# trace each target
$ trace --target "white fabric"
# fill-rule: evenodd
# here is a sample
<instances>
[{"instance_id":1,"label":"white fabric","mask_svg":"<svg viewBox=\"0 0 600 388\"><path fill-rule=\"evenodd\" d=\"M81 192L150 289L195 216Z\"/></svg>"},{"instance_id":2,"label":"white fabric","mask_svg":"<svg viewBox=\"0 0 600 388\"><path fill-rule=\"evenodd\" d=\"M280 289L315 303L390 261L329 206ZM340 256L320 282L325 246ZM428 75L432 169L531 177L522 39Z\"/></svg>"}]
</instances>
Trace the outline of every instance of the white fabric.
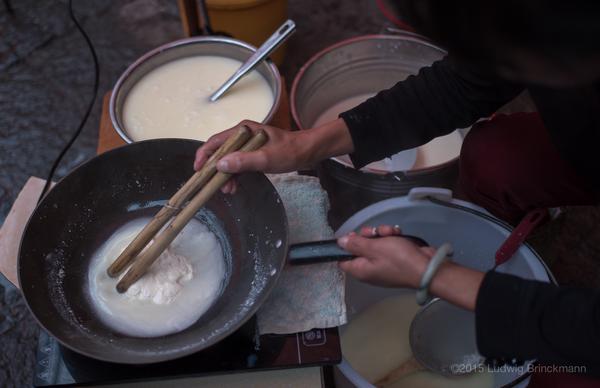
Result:
<instances>
[{"instance_id":1,"label":"white fabric","mask_svg":"<svg viewBox=\"0 0 600 388\"><path fill-rule=\"evenodd\" d=\"M307 331L314 328L327 328L346 324L345 285L344 273L338 269L336 262L297 266L286 266L279 279L277 285L258 312L259 334L283 334ZM329 205L327 194L321 187L317 178L292 174L284 174L269 176L278 191L286 210L289 227L290 244L333 238L333 232L327 222L327 216Z\"/></svg>"}]
</instances>

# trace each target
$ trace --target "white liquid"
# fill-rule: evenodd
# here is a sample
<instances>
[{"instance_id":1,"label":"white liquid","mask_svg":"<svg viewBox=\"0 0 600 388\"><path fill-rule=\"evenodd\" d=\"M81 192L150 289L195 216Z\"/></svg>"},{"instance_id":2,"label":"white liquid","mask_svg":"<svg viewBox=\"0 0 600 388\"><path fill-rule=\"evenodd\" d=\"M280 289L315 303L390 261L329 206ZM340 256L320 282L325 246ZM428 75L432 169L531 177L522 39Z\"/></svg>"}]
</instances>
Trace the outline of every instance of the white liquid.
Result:
<instances>
[{"instance_id":1,"label":"white liquid","mask_svg":"<svg viewBox=\"0 0 600 388\"><path fill-rule=\"evenodd\" d=\"M422 146L417 148L417 158L411 170L421 169L438 165L445 163L459 156L463 140L462 136L457 130L447 135L439 137ZM335 104L324 111L315 121L313 126L318 126L331 121L337 119L340 113L350 110L374 95L372 94L364 94L345 99ZM380 161L373 162L366 166L360 170L380 171L384 172L393 171L397 171L392 160L389 157ZM345 155L337 158L343 163L352 166L349 156Z\"/></svg>"},{"instance_id":2,"label":"white liquid","mask_svg":"<svg viewBox=\"0 0 600 388\"><path fill-rule=\"evenodd\" d=\"M412 170L420 169L439 165L451 161L460 155L460 153L463 141L463 137L457 130L451 133L434 139L428 143L417 148L417 158Z\"/></svg>"},{"instance_id":3,"label":"white liquid","mask_svg":"<svg viewBox=\"0 0 600 388\"><path fill-rule=\"evenodd\" d=\"M174 333L185 329L197 321L200 316L209 308L220 294L225 276L226 266L221 246L215 235L205 225L193 219L183 230L168 248L168 252L163 254L152 266L149 271L124 294L120 294L115 289L118 279L110 278L105 271L150 219L144 218L134 220L120 227L95 253L89 269L89 290L93 305L99 317L106 325L123 334L136 337L155 337Z\"/></svg>"},{"instance_id":4,"label":"white liquid","mask_svg":"<svg viewBox=\"0 0 600 388\"><path fill-rule=\"evenodd\" d=\"M267 80L255 70L244 77L225 94L214 103L209 101L209 96L233 74L242 63L233 59L214 56L197 56L174 60L154 69L138 81L130 91L124 103L123 112L124 124L130 137L135 141L158 138L186 138L206 141L212 135L232 127L245 119L261 122L265 119L273 104L274 98Z\"/></svg>"},{"instance_id":5,"label":"white liquid","mask_svg":"<svg viewBox=\"0 0 600 388\"><path fill-rule=\"evenodd\" d=\"M342 333L341 340L343 354L353 368L364 378L372 383L381 379L404 362L408 361L412 356L409 341L409 328L412 320L419 308L415 301L414 294L407 294L385 299L373 305L353 319L349 323ZM421 371L408 375L389 385L390 388L484 388L493 386L493 374L486 372L457 377L448 378L426 371Z\"/></svg>"}]
</instances>

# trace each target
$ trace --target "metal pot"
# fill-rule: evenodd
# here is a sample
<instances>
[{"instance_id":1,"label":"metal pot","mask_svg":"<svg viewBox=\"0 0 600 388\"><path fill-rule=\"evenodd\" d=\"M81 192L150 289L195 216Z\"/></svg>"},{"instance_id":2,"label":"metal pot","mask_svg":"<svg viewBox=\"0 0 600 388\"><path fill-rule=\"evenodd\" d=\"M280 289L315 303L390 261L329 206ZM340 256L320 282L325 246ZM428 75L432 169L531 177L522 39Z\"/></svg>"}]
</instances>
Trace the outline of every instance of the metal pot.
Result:
<instances>
[{"instance_id":1,"label":"metal pot","mask_svg":"<svg viewBox=\"0 0 600 388\"><path fill-rule=\"evenodd\" d=\"M396 35L368 35L346 40L329 47L313 56L300 70L294 80L291 92L291 112L296 125L301 129L310 128L322 112L340 101L355 96L374 93L388 88L412 74L416 74L420 68L427 66L445 56L445 51L431 43L425 38L415 34L406 32ZM323 186L330 194L334 227L338 225L350 215L370 204L384 199L406 194L411 188L419 186L442 187L451 187L456 180L458 172L457 158L445 163L422 169L417 169L387 173L367 169L357 170L345 158L332 158L321 163L317 169ZM461 136L465 135L467 131L461 130Z\"/></svg>"},{"instance_id":2,"label":"metal pot","mask_svg":"<svg viewBox=\"0 0 600 388\"><path fill-rule=\"evenodd\" d=\"M193 56L208 55L228 57L243 62L249 58L256 49L254 46L235 39L218 36L209 36L207 37L194 37L171 42L154 49L145 54L128 67L118 80L113 89L109 105L110 117L114 127L121 137L129 144L135 141L129 136L122 117L124 103L130 90L141 78L154 69L168 62L178 59ZM273 105L262 123L269 123L277 110L281 99L282 87L280 74L277 68L269 58L258 65L256 69L269 83L274 98Z\"/></svg>"},{"instance_id":3,"label":"metal pot","mask_svg":"<svg viewBox=\"0 0 600 388\"><path fill-rule=\"evenodd\" d=\"M284 263L287 250L287 222L284 209L276 190L262 174L255 173L239 175L241 192L231 196L216 194L196 216L216 235L223 248L227 265L226 277L218 300L190 327L174 334L151 338L132 337L120 334L99 319L90 296L88 281L89 264L93 254L117 228L132 219L153 216L166 201L191 176L194 154L201 142L182 139L156 139L131 144L99 155L80 166L56 184L37 207L28 222L21 241L18 264L19 281L28 307L43 328L65 346L81 354L103 361L128 364L146 364L176 359L207 348L233 333L253 315L274 285Z\"/></svg>"},{"instance_id":4,"label":"metal pot","mask_svg":"<svg viewBox=\"0 0 600 388\"><path fill-rule=\"evenodd\" d=\"M355 230L363 225L398 224L405 233L417 235L423 238L434 246L438 246L450 241L454 249L453 262L482 271L490 270L494 265L495 252L503 243L513 230L511 226L496 218L480 207L464 201L453 199L451 191L443 189L415 188L410 191L408 195L375 203L350 217L336 232L337 237ZM346 284L346 301L349 321L373 304L389 297L412 292L407 290L376 287L348 277ZM536 252L528 244L524 244L516 252L512 258L497 269L501 272L516 275L524 278L557 284L547 266ZM356 387L369 388L374 387L344 359L335 372L336 386L342 388ZM508 386L524 377L516 370L493 373L494 388ZM467 333L457 330L455 335L475 336L475 332ZM527 381L522 381L518 386L523 387L527 386ZM528 362L522 370L527 371Z\"/></svg>"}]
</instances>

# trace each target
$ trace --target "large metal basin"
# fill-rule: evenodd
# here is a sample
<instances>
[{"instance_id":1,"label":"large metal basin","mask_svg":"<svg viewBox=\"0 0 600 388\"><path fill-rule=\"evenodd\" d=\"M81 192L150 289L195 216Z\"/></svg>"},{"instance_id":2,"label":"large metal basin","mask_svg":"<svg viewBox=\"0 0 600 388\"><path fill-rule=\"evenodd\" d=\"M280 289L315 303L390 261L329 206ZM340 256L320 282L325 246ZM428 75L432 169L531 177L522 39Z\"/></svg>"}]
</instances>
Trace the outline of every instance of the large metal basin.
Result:
<instances>
[{"instance_id":1,"label":"large metal basin","mask_svg":"<svg viewBox=\"0 0 600 388\"><path fill-rule=\"evenodd\" d=\"M402 33L397 35L367 35L345 40L333 45L314 55L301 69L295 79L291 91L291 111L295 124L301 129L311 128L317 119L323 112L337 103L351 97L368 94L373 94L390 87L443 57L447 53L423 37L412 33ZM381 200L407 194L411 188L422 186L452 188L458 176L458 158L431 167L389 173L367 169L356 170L347 157L337 157L323 161L319 166L318 170L322 185L329 193L332 206L332 220L335 226L339 226L342 221L364 207ZM462 137L466 134L466 130L459 130Z\"/></svg>"},{"instance_id":2,"label":"large metal basin","mask_svg":"<svg viewBox=\"0 0 600 388\"><path fill-rule=\"evenodd\" d=\"M128 143L135 142L129 135L123 119L123 106L129 92L138 81L148 73L158 67L168 62L186 57L206 55L227 57L244 62L252 55L256 48L244 42L226 37L215 36L213 37L195 37L171 42L156 48L145 54L128 67L114 86L109 106L111 120L114 127L121 137ZM282 88L281 79L278 69L269 58L255 68L269 83L274 98L272 107L262 122L269 123L277 110L280 102Z\"/></svg>"}]
</instances>

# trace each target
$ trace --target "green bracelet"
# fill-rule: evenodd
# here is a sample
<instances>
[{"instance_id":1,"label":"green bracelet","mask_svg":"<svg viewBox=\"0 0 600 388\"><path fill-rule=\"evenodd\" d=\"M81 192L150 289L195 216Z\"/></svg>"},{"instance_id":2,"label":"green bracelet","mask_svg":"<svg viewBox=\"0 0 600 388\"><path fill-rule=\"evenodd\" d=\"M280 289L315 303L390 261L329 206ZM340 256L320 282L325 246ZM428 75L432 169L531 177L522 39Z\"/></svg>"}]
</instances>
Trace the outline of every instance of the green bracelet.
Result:
<instances>
[{"instance_id":1,"label":"green bracelet","mask_svg":"<svg viewBox=\"0 0 600 388\"><path fill-rule=\"evenodd\" d=\"M448 256L452 254L452 247L449 243L445 243L439 248L431 259L421 279L419 288L417 289L416 296L416 300L419 305L424 305L430 300L429 287L433 278L444 261L448 259Z\"/></svg>"}]
</instances>

